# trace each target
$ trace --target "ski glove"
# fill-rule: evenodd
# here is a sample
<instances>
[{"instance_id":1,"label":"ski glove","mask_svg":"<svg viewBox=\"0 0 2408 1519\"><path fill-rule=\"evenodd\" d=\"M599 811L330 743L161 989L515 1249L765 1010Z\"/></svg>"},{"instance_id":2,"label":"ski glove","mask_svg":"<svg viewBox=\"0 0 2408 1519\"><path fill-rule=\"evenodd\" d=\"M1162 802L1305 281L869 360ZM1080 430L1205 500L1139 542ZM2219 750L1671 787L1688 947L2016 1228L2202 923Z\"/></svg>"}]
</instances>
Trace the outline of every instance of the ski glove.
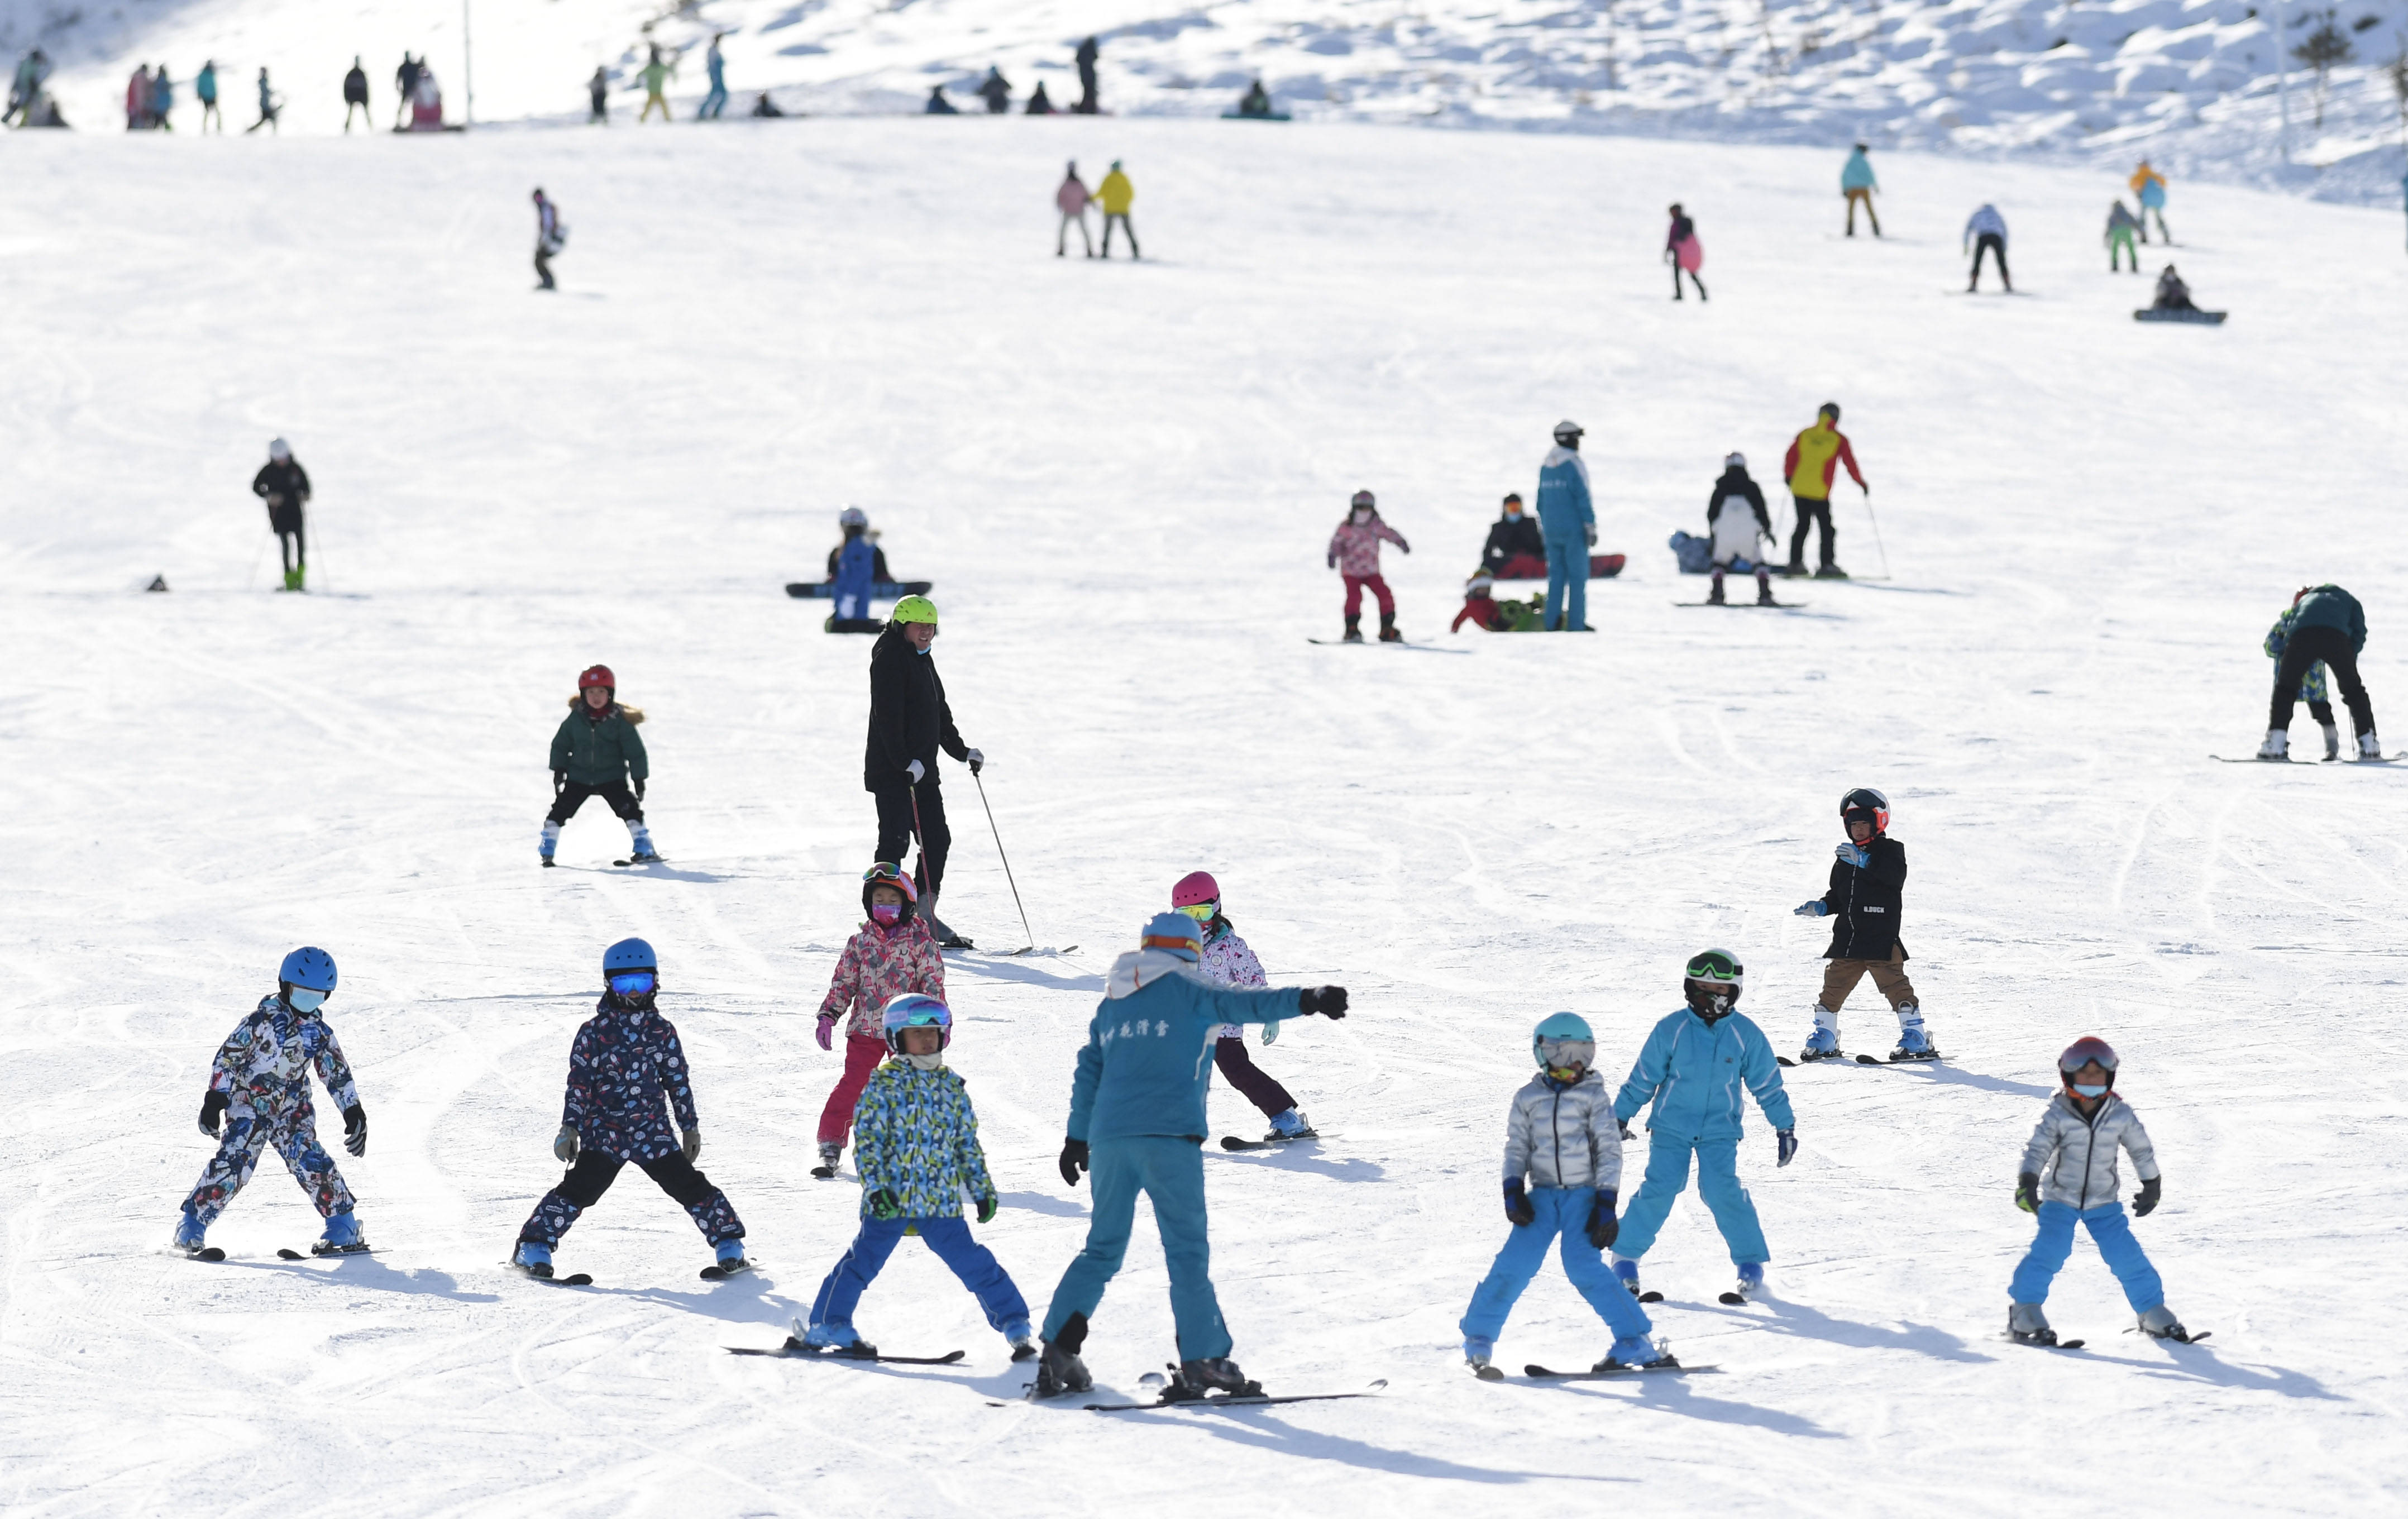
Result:
<instances>
[{"instance_id":1,"label":"ski glove","mask_svg":"<svg viewBox=\"0 0 2408 1519\"><path fill-rule=\"evenodd\" d=\"M701 1146L701 1138L698 1126L682 1130L681 1149L684 1158L690 1164L697 1158Z\"/></svg>"},{"instance_id":2,"label":"ski glove","mask_svg":"<svg viewBox=\"0 0 2408 1519\"><path fill-rule=\"evenodd\" d=\"M1585 546L1592 549L1597 546L1598 535L1596 526L1592 523L1586 525L1584 529Z\"/></svg>"},{"instance_id":3,"label":"ski glove","mask_svg":"<svg viewBox=\"0 0 2408 1519\"><path fill-rule=\"evenodd\" d=\"M900 1200L891 1189L880 1188L869 1193L864 1201L872 1218L881 1221L891 1221L900 1217L902 1211Z\"/></svg>"},{"instance_id":4,"label":"ski glove","mask_svg":"<svg viewBox=\"0 0 2408 1519\"><path fill-rule=\"evenodd\" d=\"M2131 1210L2136 1216L2147 1216L2157 1205L2160 1197L2161 1178L2149 1178L2143 1180Z\"/></svg>"},{"instance_id":5,"label":"ski glove","mask_svg":"<svg viewBox=\"0 0 2408 1519\"><path fill-rule=\"evenodd\" d=\"M646 780L637 779L632 781L632 792L637 802L640 805L644 798L646 787Z\"/></svg>"},{"instance_id":6,"label":"ski glove","mask_svg":"<svg viewBox=\"0 0 2408 1519\"><path fill-rule=\"evenodd\" d=\"M914 758L905 767L912 784L916 786L924 780L925 772L923 763Z\"/></svg>"},{"instance_id":7,"label":"ski glove","mask_svg":"<svg viewBox=\"0 0 2408 1519\"><path fill-rule=\"evenodd\" d=\"M2037 1193L2039 1179L2038 1174L2026 1172L2019 1175L2015 1199L2016 1207L2029 1213L2037 1213L2039 1203Z\"/></svg>"},{"instance_id":8,"label":"ski glove","mask_svg":"<svg viewBox=\"0 0 2408 1519\"><path fill-rule=\"evenodd\" d=\"M1627 1142L1634 1137L1627 1122L1616 1117L1620 1139Z\"/></svg>"},{"instance_id":9,"label":"ski glove","mask_svg":"<svg viewBox=\"0 0 2408 1519\"><path fill-rule=\"evenodd\" d=\"M348 1154L354 1157L364 1156L366 1146L367 1121L363 1105L356 1103L343 1111L345 1123L344 1146Z\"/></svg>"},{"instance_id":10,"label":"ski glove","mask_svg":"<svg viewBox=\"0 0 2408 1519\"><path fill-rule=\"evenodd\" d=\"M984 761L982 751L975 748L967 749L965 757L967 765L975 778L981 773Z\"/></svg>"},{"instance_id":11,"label":"ski glove","mask_svg":"<svg viewBox=\"0 0 2408 1519\"><path fill-rule=\"evenodd\" d=\"M824 1051L832 1050L833 1032L836 1025L836 1018L831 1014L823 1014L818 1018L815 1037L818 1047Z\"/></svg>"},{"instance_id":12,"label":"ski glove","mask_svg":"<svg viewBox=\"0 0 2408 1519\"><path fill-rule=\"evenodd\" d=\"M1075 1187L1078 1183L1080 1173L1089 1169L1089 1147L1086 1141L1067 1138L1058 1160L1059 1169L1067 1184Z\"/></svg>"},{"instance_id":13,"label":"ski glove","mask_svg":"<svg viewBox=\"0 0 2408 1519\"><path fill-rule=\"evenodd\" d=\"M1786 1167L1793 1160L1798 1149L1798 1141L1793 1127L1777 1131L1777 1167Z\"/></svg>"},{"instance_id":14,"label":"ski glove","mask_svg":"<svg viewBox=\"0 0 2408 1519\"><path fill-rule=\"evenodd\" d=\"M221 1136L221 1116L229 1106L230 1098L228 1094L211 1088L206 1095L199 1118L199 1126L202 1132L213 1139Z\"/></svg>"},{"instance_id":15,"label":"ski glove","mask_svg":"<svg viewBox=\"0 0 2408 1519\"><path fill-rule=\"evenodd\" d=\"M1275 1043L1279 1035L1281 1020L1272 1020L1261 1025L1261 1042L1267 1046Z\"/></svg>"},{"instance_id":16,"label":"ski glove","mask_svg":"<svg viewBox=\"0 0 2408 1519\"><path fill-rule=\"evenodd\" d=\"M1618 1220L1615 1213L1616 1194L1611 1190L1599 1190L1597 1194L1591 1215L1586 1225L1586 1237L1593 1245L1601 1250L1612 1245L1618 1237Z\"/></svg>"},{"instance_id":17,"label":"ski glove","mask_svg":"<svg viewBox=\"0 0 2408 1519\"><path fill-rule=\"evenodd\" d=\"M556 799L564 792L566 781L566 771L554 770L552 774L554 792Z\"/></svg>"},{"instance_id":18,"label":"ski glove","mask_svg":"<svg viewBox=\"0 0 2408 1519\"><path fill-rule=\"evenodd\" d=\"M1870 853L1862 846L1851 841L1839 844L1835 850L1835 857L1861 869L1870 863Z\"/></svg>"},{"instance_id":19,"label":"ski glove","mask_svg":"<svg viewBox=\"0 0 2408 1519\"><path fill-rule=\"evenodd\" d=\"M580 1141L577 1129L571 1125L564 1125L558 1132L552 1149L556 1158L566 1165L574 1164L580 1149Z\"/></svg>"},{"instance_id":20,"label":"ski glove","mask_svg":"<svg viewBox=\"0 0 2408 1519\"><path fill-rule=\"evenodd\" d=\"M1794 915L1818 918L1828 914L1829 910L1827 904L1818 898L1803 903L1794 910Z\"/></svg>"},{"instance_id":21,"label":"ski glove","mask_svg":"<svg viewBox=\"0 0 2408 1519\"><path fill-rule=\"evenodd\" d=\"M984 1195L976 1199L977 1220L982 1225L991 1223L999 1210L999 1201L994 1195Z\"/></svg>"},{"instance_id":22,"label":"ski glove","mask_svg":"<svg viewBox=\"0 0 2408 1519\"><path fill-rule=\"evenodd\" d=\"M1503 1188L1505 1211L1510 1222L1516 1227L1528 1225L1536 1220L1535 1209L1526 1197L1524 1182L1519 1178L1504 1182Z\"/></svg>"},{"instance_id":23,"label":"ski glove","mask_svg":"<svg viewBox=\"0 0 2408 1519\"><path fill-rule=\"evenodd\" d=\"M1305 1015L1321 1015L1334 1020L1345 1018L1348 1005L1348 994L1342 986L1329 985L1305 989L1299 995L1298 1004L1300 1012Z\"/></svg>"}]
</instances>

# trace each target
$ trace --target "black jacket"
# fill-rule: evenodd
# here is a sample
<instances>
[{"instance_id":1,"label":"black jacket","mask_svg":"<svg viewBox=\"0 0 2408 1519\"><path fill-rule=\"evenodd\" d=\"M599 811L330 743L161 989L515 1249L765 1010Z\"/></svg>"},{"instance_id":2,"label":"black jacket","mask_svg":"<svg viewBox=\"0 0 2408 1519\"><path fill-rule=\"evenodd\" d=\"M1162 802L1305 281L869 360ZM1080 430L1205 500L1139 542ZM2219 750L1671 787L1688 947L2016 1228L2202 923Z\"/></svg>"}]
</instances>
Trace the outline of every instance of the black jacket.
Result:
<instances>
[{"instance_id":1,"label":"black jacket","mask_svg":"<svg viewBox=\"0 0 2408 1519\"><path fill-rule=\"evenodd\" d=\"M1508 559L1520 555L1527 555L1542 559L1546 556L1545 546L1538 522L1526 512L1518 518L1500 518L1492 526L1483 552L1483 564L1492 574L1500 569Z\"/></svg>"},{"instance_id":2,"label":"black jacket","mask_svg":"<svg viewBox=\"0 0 2408 1519\"><path fill-rule=\"evenodd\" d=\"M254 476L252 491L267 502L272 527L279 532L297 529L302 518L302 508L311 494L311 486L306 472L295 460L289 459L282 461L271 460Z\"/></svg>"},{"instance_id":3,"label":"black jacket","mask_svg":"<svg viewBox=\"0 0 2408 1519\"><path fill-rule=\"evenodd\" d=\"M363 68L355 66L344 77L344 98L347 104L352 103L366 104L368 100L368 82Z\"/></svg>"},{"instance_id":4,"label":"black jacket","mask_svg":"<svg viewBox=\"0 0 2408 1519\"><path fill-rule=\"evenodd\" d=\"M1707 521L1712 525L1718 520L1724 499L1732 494L1742 495L1750 502L1764 532L1770 536L1773 530L1764 497L1759 487L1746 472L1743 466L1733 466L1727 469L1711 489Z\"/></svg>"},{"instance_id":5,"label":"black jacket","mask_svg":"<svg viewBox=\"0 0 2408 1519\"><path fill-rule=\"evenodd\" d=\"M865 789L872 792L910 785L907 766L915 759L923 764L924 781L935 781L939 746L958 760L966 759L968 750L953 723L933 656L913 650L898 625L890 624L874 643L870 664L870 704L865 760Z\"/></svg>"},{"instance_id":6,"label":"black jacket","mask_svg":"<svg viewBox=\"0 0 2408 1519\"><path fill-rule=\"evenodd\" d=\"M1833 922L1832 943L1824 958L1889 960L1894 947L1902 960L1906 955L1899 939L1902 888L1908 873L1903 845L1885 834L1875 836L1866 847L1870 854L1870 865L1861 868L1835 859L1828 890L1823 898Z\"/></svg>"}]
</instances>

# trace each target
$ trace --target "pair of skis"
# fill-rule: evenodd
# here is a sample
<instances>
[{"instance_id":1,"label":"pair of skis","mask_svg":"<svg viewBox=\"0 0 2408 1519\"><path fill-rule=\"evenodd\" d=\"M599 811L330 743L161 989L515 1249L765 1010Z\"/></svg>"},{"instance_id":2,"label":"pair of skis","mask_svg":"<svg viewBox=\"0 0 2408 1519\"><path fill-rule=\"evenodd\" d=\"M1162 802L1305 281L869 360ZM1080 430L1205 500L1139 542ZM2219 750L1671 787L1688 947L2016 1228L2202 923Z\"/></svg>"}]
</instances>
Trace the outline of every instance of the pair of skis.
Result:
<instances>
[{"instance_id":1,"label":"pair of skis","mask_svg":"<svg viewBox=\"0 0 2408 1519\"><path fill-rule=\"evenodd\" d=\"M1944 1057L1936 1050L1927 1054L1892 1054L1885 1059L1866 1053L1858 1053L1850 1058L1839 1053L1811 1059L1796 1060L1786 1056L1776 1056L1777 1064L1784 1068L1839 1063L1875 1067L1890 1065L1907 1065L1941 1062Z\"/></svg>"},{"instance_id":2,"label":"pair of skis","mask_svg":"<svg viewBox=\"0 0 2408 1519\"><path fill-rule=\"evenodd\" d=\"M310 1252L307 1254L288 1248L279 1248L275 1254L280 1260L296 1262L313 1258L340 1258L345 1256L375 1254L371 1247L358 1246ZM182 1252L185 1258L207 1263L222 1263L229 1257L222 1247L207 1246L198 1250Z\"/></svg>"},{"instance_id":3,"label":"pair of skis","mask_svg":"<svg viewBox=\"0 0 2408 1519\"><path fill-rule=\"evenodd\" d=\"M554 1286L585 1287L594 1285L594 1279L589 1273L578 1272L564 1276L542 1274L510 1262L508 1268L528 1280ZM723 1281L753 1270L757 1264L748 1258L723 1265L715 1263L699 1270L699 1279L708 1282Z\"/></svg>"},{"instance_id":4,"label":"pair of skis","mask_svg":"<svg viewBox=\"0 0 2408 1519\"><path fill-rule=\"evenodd\" d=\"M2079 1351L2085 1348L2086 1340L2081 1338L2045 1340L2016 1338L2011 1332L2005 1336L2009 1342L2031 1348L2063 1351ZM2210 1339L2214 1331L2202 1331L2176 1340L2176 1343L2196 1344ZM2127 1328L2126 1333L2141 1333L2139 1328ZM2172 1339L2172 1336L2152 1338Z\"/></svg>"}]
</instances>

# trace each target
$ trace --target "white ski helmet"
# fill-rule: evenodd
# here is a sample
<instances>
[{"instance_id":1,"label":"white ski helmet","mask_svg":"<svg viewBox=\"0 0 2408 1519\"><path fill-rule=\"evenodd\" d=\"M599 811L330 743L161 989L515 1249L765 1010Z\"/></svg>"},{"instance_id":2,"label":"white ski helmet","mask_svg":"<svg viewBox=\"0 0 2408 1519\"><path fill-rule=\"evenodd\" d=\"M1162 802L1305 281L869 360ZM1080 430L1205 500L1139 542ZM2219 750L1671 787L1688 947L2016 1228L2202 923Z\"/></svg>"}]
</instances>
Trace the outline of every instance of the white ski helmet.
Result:
<instances>
[{"instance_id":1,"label":"white ski helmet","mask_svg":"<svg viewBox=\"0 0 2408 1519\"><path fill-rule=\"evenodd\" d=\"M1727 454L1724 462L1727 468L1736 468L1743 470L1747 466L1744 455L1741 452L1735 451Z\"/></svg>"},{"instance_id":2,"label":"white ski helmet","mask_svg":"<svg viewBox=\"0 0 2408 1519\"><path fill-rule=\"evenodd\" d=\"M866 514L859 507L848 505L839 512L839 525L844 528L867 527L867 519Z\"/></svg>"},{"instance_id":3,"label":"white ski helmet","mask_svg":"<svg viewBox=\"0 0 2408 1519\"><path fill-rule=\"evenodd\" d=\"M268 451L272 460L284 461L291 459L291 449L286 439L280 437L271 440L268 446Z\"/></svg>"},{"instance_id":4,"label":"white ski helmet","mask_svg":"<svg viewBox=\"0 0 2408 1519\"><path fill-rule=\"evenodd\" d=\"M1576 438L1584 435L1584 429L1575 422L1567 419L1558 423L1555 427L1553 435L1559 442Z\"/></svg>"}]
</instances>

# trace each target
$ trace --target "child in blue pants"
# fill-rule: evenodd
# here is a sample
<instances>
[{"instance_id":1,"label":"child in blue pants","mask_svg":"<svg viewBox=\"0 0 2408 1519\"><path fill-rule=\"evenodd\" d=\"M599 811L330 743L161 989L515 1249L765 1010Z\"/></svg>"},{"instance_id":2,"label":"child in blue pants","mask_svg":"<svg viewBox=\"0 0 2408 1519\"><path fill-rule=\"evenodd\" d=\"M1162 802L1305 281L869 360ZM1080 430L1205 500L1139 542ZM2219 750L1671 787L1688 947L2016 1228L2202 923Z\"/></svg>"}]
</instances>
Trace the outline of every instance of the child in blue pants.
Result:
<instances>
[{"instance_id":1,"label":"child in blue pants","mask_svg":"<svg viewBox=\"0 0 2408 1519\"><path fill-rule=\"evenodd\" d=\"M2027 1145L2018 1179L2016 1205L2038 1217L2038 1235L2012 1277L2009 1333L2018 1343L2057 1343L2042 1309L2055 1276L2070 1257L2076 1221L2086 1227L2140 1317L2139 1327L2153 1337L2187 1342L2191 1337L2165 1303L2162 1282L2135 1238L2119 1199L2118 1150L2128 1153L2142 1183L2131 1212L2145 1217L2158 1204L2161 1178L2147 1134L2131 1109L2112 1090L2119 1057L2104 1040L2087 1036L2068 1048L2058 1059L2063 1091L2055 1096Z\"/></svg>"},{"instance_id":2,"label":"child in blue pants","mask_svg":"<svg viewBox=\"0 0 2408 1519\"><path fill-rule=\"evenodd\" d=\"M1622 1161L1620 1131L1601 1077L1591 1068L1596 1046L1586 1021L1564 1011L1540 1023L1532 1039L1540 1073L1516 1092L1509 1109L1503 1186L1505 1211L1513 1228L1460 1322L1467 1363L1484 1381L1502 1376L1491 1364L1495 1342L1513 1307L1558 1238L1566 1276L1614 1332L1613 1345L1595 1369L1677 1366L1677 1361L1650 1342L1651 1322L1605 1267L1599 1252L1616 1239L1615 1203Z\"/></svg>"},{"instance_id":3,"label":"child in blue pants","mask_svg":"<svg viewBox=\"0 0 2408 1519\"><path fill-rule=\"evenodd\" d=\"M864 1191L861 1231L819 1288L808 1326L796 1325L799 1348L870 1359L878 1351L855 1333L852 1317L859 1299L905 1235L919 1235L977 1297L990 1325L1012 1344L1014 1361L1038 1354L1026 1306L1016 1286L989 1250L975 1240L961 1215L964 1190L975 1199L980 1223L992 1222L999 1206L977 1135L976 1118L961 1078L943 1065L942 1053L950 1041L951 1013L943 1002L925 994L905 993L887 1001L881 1021L893 1058L871 1076L856 1106L853 1124L856 1166Z\"/></svg>"}]
</instances>

